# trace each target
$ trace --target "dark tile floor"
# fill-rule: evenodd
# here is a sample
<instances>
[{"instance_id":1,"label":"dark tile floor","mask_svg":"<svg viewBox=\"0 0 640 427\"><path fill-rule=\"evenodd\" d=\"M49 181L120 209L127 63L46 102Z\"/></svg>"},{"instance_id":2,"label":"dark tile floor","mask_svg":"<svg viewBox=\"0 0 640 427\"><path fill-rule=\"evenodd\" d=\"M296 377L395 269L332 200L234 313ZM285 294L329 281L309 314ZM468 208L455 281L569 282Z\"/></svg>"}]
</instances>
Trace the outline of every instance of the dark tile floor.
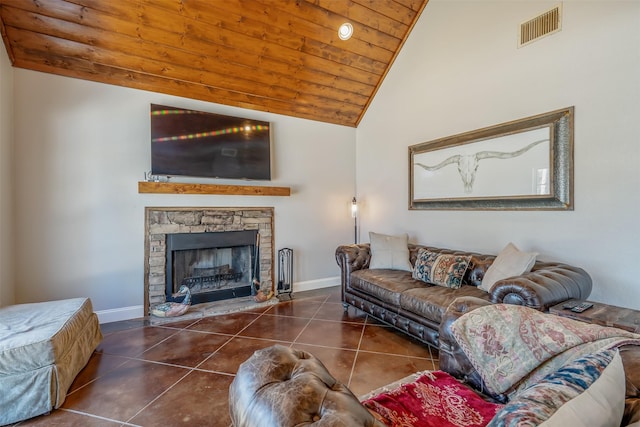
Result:
<instances>
[{"instance_id":1,"label":"dark tile floor","mask_svg":"<svg viewBox=\"0 0 640 427\"><path fill-rule=\"evenodd\" d=\"M228 389L240 364L256 350L278 343L310 352L321 360L338 380L346 384L358 396L420 370L437 369L438 362L436 350L411 339L377 322L352 307L345 313L341 304L339 287L294 294L294 300L254 310L187 321L180 321L159 326L147 326L142 319L102 325L104 339L86 366L73 383L63 407L49 414L16 424L22 426L230 426L228 411Z\"/></svg>"}]
</instances>

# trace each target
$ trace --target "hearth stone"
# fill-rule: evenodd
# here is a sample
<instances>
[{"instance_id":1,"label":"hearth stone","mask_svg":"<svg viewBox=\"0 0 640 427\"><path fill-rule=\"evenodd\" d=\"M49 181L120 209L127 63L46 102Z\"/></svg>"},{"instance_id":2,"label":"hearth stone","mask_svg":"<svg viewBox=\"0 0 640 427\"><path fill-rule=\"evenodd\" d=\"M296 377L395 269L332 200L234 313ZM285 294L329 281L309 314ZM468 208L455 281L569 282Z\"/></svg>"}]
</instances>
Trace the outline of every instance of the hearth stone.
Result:
<instances>
[{"instance_id":1,"label":"hearth stone","mask_svg":"<svg viewBox=\"0 0 640 427\"><path fill-rule=\"evenodd\" d=\"M278 304L280 302L278 298L272 298L263 302L256 302L252 296L246 297L235 298L231 300L226 300L200 304L190 307L188 311L182 316L169 318L161 318L153 316L148 316L146 321L151 325L161 325L176 322L187 321L191 320L195 321L204 317L214 316L267 307Z\"/></svg>"}]
</instances>

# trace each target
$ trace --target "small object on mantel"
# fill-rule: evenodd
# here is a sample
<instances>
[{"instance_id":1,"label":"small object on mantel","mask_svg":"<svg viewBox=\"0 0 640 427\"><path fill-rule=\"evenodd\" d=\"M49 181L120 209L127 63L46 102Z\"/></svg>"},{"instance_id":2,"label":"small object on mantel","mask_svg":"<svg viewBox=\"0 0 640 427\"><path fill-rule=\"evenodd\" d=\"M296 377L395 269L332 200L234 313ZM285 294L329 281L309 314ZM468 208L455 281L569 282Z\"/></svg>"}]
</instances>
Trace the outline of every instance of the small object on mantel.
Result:
<instances>
[{"instance_id":1,"label":"small object on mantel","mask_svg":"<svg viewBox=\"0 0 640 427\"><path fill-rule=\"evenodd\" d=\"M177 317L182 315L187 312L191 304L191 295L190 290L187 285L182 285L177 293L171 295L175 298L184 295L186 297L180 302L167 302L159 304L151 308L151 314L157 317Z\"/></svg>"}]
</instances>

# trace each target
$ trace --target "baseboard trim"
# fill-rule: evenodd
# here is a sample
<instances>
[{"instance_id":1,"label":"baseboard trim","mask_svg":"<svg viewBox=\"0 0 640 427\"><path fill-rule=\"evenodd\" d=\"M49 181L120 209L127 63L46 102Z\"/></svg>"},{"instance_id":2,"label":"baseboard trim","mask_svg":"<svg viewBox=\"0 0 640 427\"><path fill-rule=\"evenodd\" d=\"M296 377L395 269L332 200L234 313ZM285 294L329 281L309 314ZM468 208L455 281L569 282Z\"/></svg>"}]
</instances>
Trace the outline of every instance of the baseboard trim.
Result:
<instances>
[{"instance_id":1,"label":"baseboard trim","mask_svg":"<svg viewBox=\"0 0 640 427\"><path fill-rule=\"evenodd\" d=\"M340 276L301 282L297 282L293 284L293 292L300 292L318 289L329 287L337 286L341 285Z\"/></svg>"},{"instance_id":2,"label":"baseboard trim","mask_svg":"<svg viewBox=\"0 0 640 427\"><path fill-rule=\"evenodd\" d=\"M136 319L144 317L144 306L140 305L141 306L135 306L125 307L114 309L96 311L100 324L126 320Z\"/></svg>"}]
</instances>

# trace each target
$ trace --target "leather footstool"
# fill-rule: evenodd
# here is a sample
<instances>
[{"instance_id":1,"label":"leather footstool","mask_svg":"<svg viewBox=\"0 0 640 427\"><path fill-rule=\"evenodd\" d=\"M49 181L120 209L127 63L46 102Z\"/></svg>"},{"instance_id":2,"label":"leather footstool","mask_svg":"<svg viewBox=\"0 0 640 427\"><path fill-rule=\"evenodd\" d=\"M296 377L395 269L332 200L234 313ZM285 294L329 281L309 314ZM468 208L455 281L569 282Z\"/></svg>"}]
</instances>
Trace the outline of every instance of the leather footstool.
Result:
<instances>
[{"instance_id":1,"label":"leather footstool","mask_svg":"<svg viewBox=\"0 0 640 427\"><path fill-rule=\"evenodd\" d=\"M289 426L382 426L358 400L348 388L336 380L319 360L309 353L278 345L255 351L250 358L240 365L238 372L229 389L229 405L232 422L235 427Z\"/></svg>"}]
</instances>

